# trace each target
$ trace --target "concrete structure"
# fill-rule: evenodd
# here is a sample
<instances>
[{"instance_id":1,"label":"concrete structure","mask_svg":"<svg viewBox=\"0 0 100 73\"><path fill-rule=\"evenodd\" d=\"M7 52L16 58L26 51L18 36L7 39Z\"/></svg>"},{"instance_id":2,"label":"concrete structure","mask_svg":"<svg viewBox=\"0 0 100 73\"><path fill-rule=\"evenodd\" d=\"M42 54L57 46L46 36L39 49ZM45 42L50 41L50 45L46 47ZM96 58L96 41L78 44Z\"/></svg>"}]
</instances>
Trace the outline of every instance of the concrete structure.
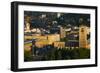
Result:
<instances>
[{"instance_id":1,"label":"concrete structure","mask_svg":"<svg viewBox=\"0 0 100 73\"><path fill-rule=\"evenodd\" d=\"M39 28L34 28L29 31L37 33L41 34L41 32Z\"/></svg>"},{"instance_id":2,"label":"concrete structure","mask_svg":"<svg viewBox=\"0 0 100 73\"><path fill-rule=\"evenodd\" d=\"M49 34L51 35L47 35L47 38L48 40L51 44L56 41L60 41L60 35L58 34Z\"/></svg>"},{"instance_id":3,"label":"concrete structure","mask_svg":"<svg viewBox=\"0 0 100 73\"><path fill-rule=\"evenodd\" d=\"M85 26L80 26L79 31L79 47L82 48L87 48L87 27Z\"/></svg>"},{"instance_id":4,"label":"concrete structure","mask_svg":"<svg viewBox=\"0 0 100 73\"><path fill-rule=\"evenodd\" d=\"M54 42L54 47L61 48L65 48L65 42Z\"/></svg>"},{"instance_id":5,"label":"concrete structure","mask_svg":"<svg viewBox=\"0 0 100 73\"><path fill-rule=\"evenodd\" d=\"M41 48L47 45L51 45L56 41L60 41L60 35L58 34L49 34L51 35L39 36L34 37L36 36L33 37L37 39L37 41L35 42L35 46L39 48Z\"/></svg>"},{"instance_id":6,"label":"concrete structure","mask_svg":"<svg viewBox=\"0 0 100 73\"><path fill-rule=\"evenodd\" d=\"M51 43L50 44L48 40L43 40L41 41L37 41L35 42L35 46L39 48L42 48L47 45L50 45Z\"/></svg>"},{"instance_id":7,"label":"concrete structure","mask_svg":"<svg viewBox=\"0 0 100 73\"><path fill-rule=\"evenodd\" d=\"M30 23L26 23L25 33L26 32L31 32L30 29Z\"/></svg>"},{"instance_id":8,"label":"concrete structure","mask_svg":"<svg viewBox=\"0 0 100 73\"><path fill-rule=\"evenodd\" d=\"M62 38L66 37L66 33L64 28L60 26L60 38Z\"/></svg>"},{"instance_id":9,"label":"concrete structure","mask_svg":"<svg viewBox=\"0 0 100 73\"><path fill-rule=\"evenodd\" d=\"M40 35L38 36L33 36L32 35L33 39L40 40L47 40L47 36Z\"/></svg>"}]
</instances>

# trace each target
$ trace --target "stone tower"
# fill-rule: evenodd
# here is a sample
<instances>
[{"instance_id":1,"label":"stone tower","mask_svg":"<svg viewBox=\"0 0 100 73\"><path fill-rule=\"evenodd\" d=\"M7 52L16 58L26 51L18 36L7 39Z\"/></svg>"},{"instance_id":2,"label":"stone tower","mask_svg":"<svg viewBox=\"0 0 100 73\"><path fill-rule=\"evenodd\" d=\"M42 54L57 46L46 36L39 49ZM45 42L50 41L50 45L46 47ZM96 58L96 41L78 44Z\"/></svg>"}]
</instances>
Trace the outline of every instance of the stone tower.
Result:
<instances>
[{"instance_id":1,"label":"stone tower","mask_svg":"<svg viewBox=\"0 0 100 73\"><path fill-rule=\"evenodd\" d=\"M28 23L26 23L26 31L29 32L30 32L30 24Z\"/></svg>"},{"instance_id":2,"label":"stone tower","mask_svg":"<svg viewBox=\"0 0 100 73\"><path fill-rule=\"evenodd\" d=\"M79 47L82 48L86 48L87 46L87 27L85 26L80 26L79 29Z\"/></svg>"},{"instance_id":3,"label":"stone tower","mask_svg":"<svg viewBox=\"0 0 100 73\"><path fill-rule=\"evenodd\" d=\"M60 38L64 38L66 35L65 29L62 27L60 27Z\"/></svg>"}]
</instances>

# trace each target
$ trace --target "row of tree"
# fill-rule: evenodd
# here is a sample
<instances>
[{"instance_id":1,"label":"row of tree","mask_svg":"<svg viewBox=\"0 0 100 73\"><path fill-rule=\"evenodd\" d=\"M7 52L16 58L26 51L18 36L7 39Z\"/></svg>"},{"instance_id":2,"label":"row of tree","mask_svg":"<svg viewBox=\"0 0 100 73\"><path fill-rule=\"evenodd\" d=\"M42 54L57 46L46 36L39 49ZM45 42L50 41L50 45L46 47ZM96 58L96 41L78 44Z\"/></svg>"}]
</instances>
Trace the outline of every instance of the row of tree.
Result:
<instances>
[{"instance_id":1,"label":"row of tree","mask_svg":"<svg viewBox=\"0 0 100 73\"><path fill-rule=\"evenodd\" d=\"M90 49L80 48L76 48L72 49L68 48L69 49L61 48L63 49L52 48L52 49L46 52L45 51L45 55L44 53L39 55L39 53L37 57L40 56L41 56L41 59L38 59L42 61L51 60L66 60L79 59L86 59L90 58ZM27 61L35 61L35 59L33 57L31 52L26 52L25 50L24 56L24 60Z\"/></svg>"},{"instance_id":2,"label":"row of tree","mask_svg":"<svg viewBox=\"0 0 100 73\"><path fill-rule=\"evenodd\" d=\"M82 48L74 49L68 49L62 48L64 49L55 49L51 51L50 51L44 56L44 60L65 60L78 59L85 59L90 58L90 51L91 50Z\"/></svg>"}]
</instances>

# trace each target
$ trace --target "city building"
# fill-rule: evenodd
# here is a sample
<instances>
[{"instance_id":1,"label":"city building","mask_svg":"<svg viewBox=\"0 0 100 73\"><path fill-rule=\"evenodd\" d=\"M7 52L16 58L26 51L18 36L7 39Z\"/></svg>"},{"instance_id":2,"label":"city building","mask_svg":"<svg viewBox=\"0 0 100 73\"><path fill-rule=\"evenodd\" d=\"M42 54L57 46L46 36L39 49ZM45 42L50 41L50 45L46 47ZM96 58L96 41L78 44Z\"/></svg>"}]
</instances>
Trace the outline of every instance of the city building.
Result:
<instances>
[{"instance_id":1,"label":"city building","mask_svg":"<svg viewBox=\"0 0 100 73\"><path fill-rule=\"evenodd\" d=\"M64 28L60 26L60 38L62 38L66 37L66 33Z\"/></svg>"},{"instance_id":2,"label":"city building","mask_svg":"<svg viewBox=\"0 0 100 73\"><path fill-rule=\"evenodd\" d=\"M25 33L26 32L31 32L30 29L30 23L26 23Z\"/></svg>"},{"instance_id":3,"label":"city building","mask_svg":"<svg viewBox=\"0 0 100 73\"><path fill-rule=\"evenodd\" d=\"M65 43L66 47L67 48L79 48L79 41L77 40L69 40Z\"/></svg>"},{"instance_id":4,"label":"city building","mask_svg":"<svg viewBox=\"0 0 100 73\"><path fill-rule=\"evenodd\" d=\"M36 33L40 33L41 35L41 32L39 28L34 28L29 31Z\"/></svg>"},{"instance_id":5,"label":"city building","mask_svg":"<svg viewBox=\"0 0 100 73\"><path fill-rule=\"evenodd\" d=\"M57 41L59 42L55 42L53 43L54 47L59 48L64 48L65 46L65 42L63 42Z\"/></svg>"},{"instance_id":6,"label":"city building","mask_svg":"<svg viewBox=\"0 0 100 73\"><path fill-rule=\"evenodd\" d=\"M42 48L47 45L51 45L50 44L48 40L44 40L40 41L37 41L35 42L35 46L39 48Z\"/></svg>"},{"instance_id":7,"label":"city building","mask_svg":"<svg viewBox=\"0 0 100 73\"><path fill-rule=\"evenodd\" d=\"M79 47L82 48L87 48L87 26L82 26L84 25L80 26L79 31Z\"/></svg>"},{"instance_id":8,"label":"city building","mask_svg":"<svg viewBox=\"0 0 100 73\"><path fill-rule=\"evenodd\" d=\"M47 36L41 35L37 36L32 36L33 39L40 40L47 40Z\"/></svg>"},{"instance_id":9,"label":"city building","mask_svg":"<svg viewBox=\"0 0 100 73\"><path fill-rule=\"evenodd\" d=\"M60 41L60 35L58 34L48 34L50 35L38 36L33 36L38 40L35 42L35 46L39 48L41 48L47 45L51 45L56 41Z\"/></svg>"},{"instance_id":10,"label":"city building","mask_svg":"<svg viewBox=\"0 0 100 73\"><path fill-rule=\"evenodd\" d=\"M50 34L46 36L48 37L47 38L48 40L51 44L56 41L60 41L60 35L58 34Z\"/></svg>"}]
</instances>

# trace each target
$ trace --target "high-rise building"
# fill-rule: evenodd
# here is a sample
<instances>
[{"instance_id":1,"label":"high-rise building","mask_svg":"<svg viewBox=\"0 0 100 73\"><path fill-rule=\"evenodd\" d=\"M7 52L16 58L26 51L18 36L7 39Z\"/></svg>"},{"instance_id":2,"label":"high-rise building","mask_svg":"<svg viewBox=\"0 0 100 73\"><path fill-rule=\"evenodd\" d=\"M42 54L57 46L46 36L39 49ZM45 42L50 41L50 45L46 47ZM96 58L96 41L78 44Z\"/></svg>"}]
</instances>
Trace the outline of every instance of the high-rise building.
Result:
<instances>
[{"instance_id":1,"label":"high-rise building","mask_svg":"<svg viewBox=\"0 0 100 73\"><path fill-rule=\"evenodd\" d=\"M79 47L82 48L86 48L87 46L87 27L82 25L82 26L79 27Z\"/></svg>"}]
</instances>

